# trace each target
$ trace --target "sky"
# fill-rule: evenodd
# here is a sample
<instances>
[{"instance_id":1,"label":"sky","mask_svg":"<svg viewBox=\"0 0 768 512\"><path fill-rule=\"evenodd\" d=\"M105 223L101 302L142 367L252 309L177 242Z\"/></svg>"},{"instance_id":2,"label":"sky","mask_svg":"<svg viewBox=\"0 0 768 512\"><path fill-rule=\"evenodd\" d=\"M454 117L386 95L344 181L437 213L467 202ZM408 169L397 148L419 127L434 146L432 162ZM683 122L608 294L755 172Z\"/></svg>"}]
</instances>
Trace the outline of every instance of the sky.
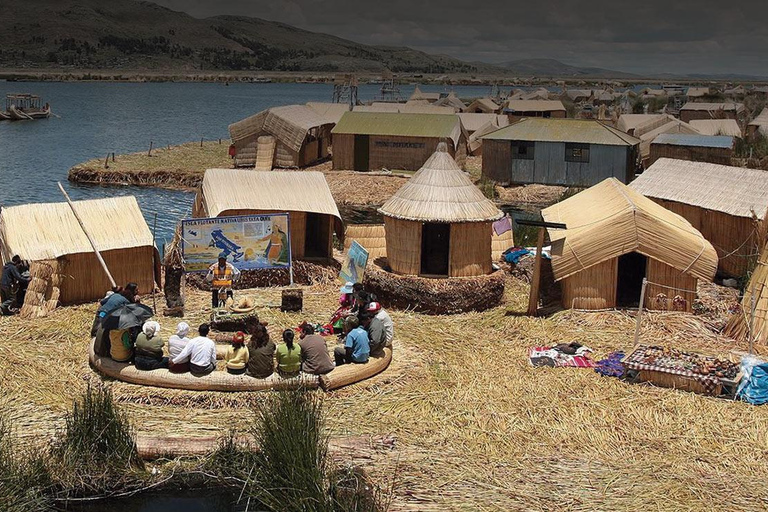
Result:
<instances>
[{"instance_id":1,"label":"sky","mask_svg":"<svg viewBox=\"0 0 768 512\"><path fill-rule=\"evenodd\" d=\"M554 58L571 65L597 67L637 73L733 73L768 76L768 0L713 1L709 0L638 0L631 2L600 0L513 1L509 0L380 0L373 2L362 0L153 0L159 4L202 18L221 14L240 15L278 21L309 30L332 34L366 44L407 46L435 54L444 54L465 60L493 63L532 58Z\"/></svg>"}]
</instances>

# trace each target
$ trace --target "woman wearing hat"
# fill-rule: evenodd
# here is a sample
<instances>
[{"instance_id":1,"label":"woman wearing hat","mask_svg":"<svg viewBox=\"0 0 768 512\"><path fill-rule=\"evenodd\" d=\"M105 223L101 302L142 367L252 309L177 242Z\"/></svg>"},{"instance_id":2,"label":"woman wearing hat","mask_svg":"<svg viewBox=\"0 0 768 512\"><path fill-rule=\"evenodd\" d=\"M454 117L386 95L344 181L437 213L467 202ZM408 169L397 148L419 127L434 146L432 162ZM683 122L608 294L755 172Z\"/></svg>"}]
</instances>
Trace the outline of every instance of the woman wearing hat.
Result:
<instances>
[{"instance_id":1,"label":"woman wearing hat","mask_svg":"<svg viewBox=\"0 0 768 512\"><path fill-rule=\"evenodd\" d=\"M340 288L339 308L335 311L326 327L335 334L339 334L344 332L344 319L350 314L351 308L355 302L353 292L354 294L354 283L348 282Z\"/></svg>"},{"instance_id":2,"label":"woman wearing hat","mask_svg":"<svg viewBox=\"0 0 768 512\"><path fill-rule=\"evenodd\" d=\"M225 356L226 366L227 372L234 375L241 375L246 373L249 357L249 349L245 345L245 334L239 331L234 334L231 346L228 349Z\"/></svg>"},{"instance_id":3,"label":"woman wearing hat","mask_svg":"<svg viewBox=\"0 0 768 512\"><path fill-rule=\"evenodd\" d=\"M159 337L160 326L158 322L154 321L146 321L142 328L142 332L137 335L135 346L135 358L134 363L137 369L142 370L149 371L162 368L168 368L169 358L163 356L163 349L164 341Z\"/></svg>"},{"instance_id":4,"label":"woman wearing hat","mask_svg":"<svg viewBox=\"0 0 768 512\"><path fill-rule=\"evenodd\" d=\"M172 373L184 373L189 371L189 363L187 362L175 364L171 360L179 355L190 341L188 337L190 329L189 325L185 322L179 322L175 334L169 337L168 343L169 359L169 368Z\"/></svg>"}]
</instances>

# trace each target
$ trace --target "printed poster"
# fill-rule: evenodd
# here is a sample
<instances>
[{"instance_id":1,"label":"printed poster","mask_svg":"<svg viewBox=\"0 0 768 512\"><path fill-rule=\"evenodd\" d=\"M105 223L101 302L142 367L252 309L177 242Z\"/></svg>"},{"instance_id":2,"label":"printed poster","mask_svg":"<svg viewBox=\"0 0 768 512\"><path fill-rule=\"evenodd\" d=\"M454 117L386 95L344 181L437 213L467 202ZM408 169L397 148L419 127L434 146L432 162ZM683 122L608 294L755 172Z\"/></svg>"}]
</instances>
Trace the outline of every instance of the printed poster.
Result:
<instances>
[{"instance_id":1,"label":"printed poster","mask_svg":"<svg viewBox=\"0 0 768 512\"><path fill-rule=\"evenodd\" d=\"M344 260L340 273L339 278L342 283L350 282L355 283L362 282L369 255L368 251L357 242L353 240Z\"/></svg>"},{"instance_id":2,"label":"printed poster","mask_svg":"<svg viewBox=\"0 0 768 512\"><path fill-rule=\"evenodd\" d=\"M187 219L182 221L182 249L186 272L207 272L209 266L216 262L222 252L227 255L227 261L240 270L290 268L291 258L289 220L287 213L238 216L200 219Z\"/></svg>"}]
</instances>

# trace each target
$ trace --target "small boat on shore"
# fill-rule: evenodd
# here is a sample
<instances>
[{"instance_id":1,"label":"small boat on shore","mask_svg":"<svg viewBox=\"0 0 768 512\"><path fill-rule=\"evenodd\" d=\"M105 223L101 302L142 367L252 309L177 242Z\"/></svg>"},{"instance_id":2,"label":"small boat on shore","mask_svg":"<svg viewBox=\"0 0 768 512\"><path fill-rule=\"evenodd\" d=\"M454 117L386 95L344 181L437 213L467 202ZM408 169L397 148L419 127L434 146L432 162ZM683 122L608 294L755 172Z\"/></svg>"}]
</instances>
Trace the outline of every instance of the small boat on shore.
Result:
<instances>
[{"instance_id":1,"label":"small boat on shore","mask_svg":"<svg viewBox=\"0 0 768 512\"><path fill-rule=\"evenodd\" d=\"M15 93L11 93L6 96L6 111L0 111L0 120L30 120L48 118L51 114L51 110L48 103L43 104L41 97L34 95L25 93L21 94Z\"/></svg>"}]
</instances>

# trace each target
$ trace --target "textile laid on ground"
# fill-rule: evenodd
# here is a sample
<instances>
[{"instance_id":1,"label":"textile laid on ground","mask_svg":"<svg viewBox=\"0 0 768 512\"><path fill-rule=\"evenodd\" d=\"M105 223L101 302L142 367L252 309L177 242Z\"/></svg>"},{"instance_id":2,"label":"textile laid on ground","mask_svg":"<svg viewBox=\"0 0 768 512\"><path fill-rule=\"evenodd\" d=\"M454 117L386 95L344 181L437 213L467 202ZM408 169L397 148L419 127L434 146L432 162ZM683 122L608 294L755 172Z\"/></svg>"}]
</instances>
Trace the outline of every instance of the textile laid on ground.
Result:
<instances>
[{"instance_id":1,"label":"textile laid on ground","mask_svg":"<svg viewBox=\"0 0 768 512\"><path fill-rule=\"evenodd\" d=\"M712 375L705 375L699 374L685 368L673 367L667 366L662 359L656 364L649 364L644 362L645 358L645 351L651 347L644 345L638 345L631 355L625 359L624 364L625 368L640 371L656 371L691 378L699 382L704 386L706 393L711 394L717 389L721 382L719 377Z\"/></svg>"},{"instance_id":2,"label":"textile laid on ground","mask_svg":"<svg viewBox=\"0 0 768 512\"><path fill-rule=\"evenodd\" d=\"M512 247L503 253L504 260L509 263L517 264L524 256L533 254L530 250L520 247Z\"/></svg>"},{"instance_id":3,"label":"textile laid on ground","mask_svg":"<svg viewBox=\"0 0 768 512\"><path fill-rule=\"evenodd\" d=\"M535 367L543 366L554 367L594 368L595 362L588 356L591 351L588 347L583 346L574 354L567 354L552 347L546 347L536 346L529 349L529 359L531 364Z\"/></svg>"},{"instance_id":4,"label":"textile laid on ground","mask_svg":"<svg viewBox=\"0 0 768 512\"><path fill-rule=\"evenodd\" d=\"M741 369L744 375L736 393L736 398L743 400L753 405L760 405L768 403L768 364L754 357L747 356L742 359L741 365Z\"/></svg>"},{"instance_id":5,"label":"textile laid on ground","mask_svg":"<svg viewBox=\"0 0 768 512\"><path fill-rule=\"evenodd\" d=\"M609 353L604 359L597 362L595 368L596 372L603 376L617 377L619 378L623 376L625 372L625 368L621 362L625 355L623 351L617 351Z\"/></svg>"}]
</instances>

